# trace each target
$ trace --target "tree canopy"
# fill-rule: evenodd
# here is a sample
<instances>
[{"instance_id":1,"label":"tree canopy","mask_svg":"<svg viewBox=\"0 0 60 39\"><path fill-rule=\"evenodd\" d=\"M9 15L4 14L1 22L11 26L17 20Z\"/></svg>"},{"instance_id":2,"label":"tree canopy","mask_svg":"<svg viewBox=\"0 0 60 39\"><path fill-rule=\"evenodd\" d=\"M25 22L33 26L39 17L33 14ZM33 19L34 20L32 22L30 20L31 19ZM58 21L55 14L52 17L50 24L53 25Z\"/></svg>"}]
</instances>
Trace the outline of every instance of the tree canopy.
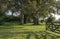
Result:
<instances>
[{"instance_id":1,"label":"tree canopy","mask_svg":"<svg viewBox=\"0 0 60 39\"><path fill-rule=\"evenodd\" d=\"M14 12L17 12L20 11L20 16L19 17L20 18L20 22L21 24L24 24L24 21L26 23L26 22L29 22L26 20L33 19L33 22L34 24L39 24L39 18L43 17L44 18L49 15L50 13L55 12L54 9L51 8L50 6L56 6L57 3L55 2L55 0L2 0L0 1L0 14L2 14L3 17L3 14L5 15L5 13L6 11L11 10L12 11L12 17ZM59 8L60 6L59 6L59 2L57 6ZM2 13L4 13L2 14Z\"/></svg>"}]
</instances>

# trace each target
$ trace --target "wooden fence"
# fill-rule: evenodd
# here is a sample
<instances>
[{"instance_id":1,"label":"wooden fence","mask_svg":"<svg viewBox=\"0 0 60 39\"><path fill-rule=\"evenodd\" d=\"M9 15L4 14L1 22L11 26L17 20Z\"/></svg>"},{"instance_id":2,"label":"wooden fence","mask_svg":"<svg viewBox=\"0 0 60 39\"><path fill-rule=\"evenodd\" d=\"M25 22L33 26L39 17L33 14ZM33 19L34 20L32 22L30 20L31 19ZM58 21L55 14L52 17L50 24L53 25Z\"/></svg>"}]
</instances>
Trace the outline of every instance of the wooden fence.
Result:
<instances>
[{"instance_id":1,"label":"wooden fence","mask_svg":"<svg viewBox=\"0 0 60 39\"><path fill-rule=\"evenodd\" d=\"M60 34L60 22L49 22L51 23L47 22L46 23L46 30L47 30L58 33Z\"/></svg>"}]
</instances>

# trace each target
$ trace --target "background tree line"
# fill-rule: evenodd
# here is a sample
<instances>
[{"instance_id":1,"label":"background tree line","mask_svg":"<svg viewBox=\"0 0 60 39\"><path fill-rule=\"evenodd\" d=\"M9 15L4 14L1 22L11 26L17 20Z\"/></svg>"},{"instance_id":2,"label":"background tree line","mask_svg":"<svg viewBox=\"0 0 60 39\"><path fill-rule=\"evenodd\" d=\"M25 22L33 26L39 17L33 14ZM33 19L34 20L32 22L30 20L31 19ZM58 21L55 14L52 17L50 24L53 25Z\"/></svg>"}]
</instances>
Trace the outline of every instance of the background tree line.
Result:
<instances>
[{"instance_id":1,"label":"background tree line","mask_svg":"<svg viewBox=\"0 0 60 39\"><path fill-rule=\"evenodd\" d=\"M47 17L50 13L54 13L55 11L52 8L50 8L50 6L56 6L57 8L59 8L59 6L56 6L57 3L55 2L55 0L0 0L0 24L1 22L9 20L8 21L13 21L13 20L18 21L20 24L25 24L28 23L32 21L34 25L38 25L39 24L39 18L43 17L42 18L44 18ZM11 10L12 11L12 15L11 16L8 16L5 14L8 10ZM13 16L14 12L19 12L21 14L18 17L15 17ZM58 3L59 4L59 3ZM32 20L33 20L33 21Z\"/></svg>"}]
</instances>

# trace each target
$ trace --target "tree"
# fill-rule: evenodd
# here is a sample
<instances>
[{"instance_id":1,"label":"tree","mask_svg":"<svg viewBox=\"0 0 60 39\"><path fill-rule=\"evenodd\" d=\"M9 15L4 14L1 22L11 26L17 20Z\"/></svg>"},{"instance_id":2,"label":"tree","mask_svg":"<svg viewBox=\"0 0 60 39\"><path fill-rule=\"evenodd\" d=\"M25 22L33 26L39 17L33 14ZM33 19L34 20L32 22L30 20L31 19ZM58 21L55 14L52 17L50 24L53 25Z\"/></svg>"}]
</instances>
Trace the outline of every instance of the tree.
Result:
<instances>
[{"instance_id":1,"label":"tree","mask_svg":"<svg viewBox=\"0 0 60 39\"><path fill-rule=\"evenodd\" d=\"M7 0L5 1L3 1L5 2L0 5L6 5L5 9L4 6L1 11L5 13L5 11L10 9L11 11L12 9L12 16L13 18L13 13L16 12L21 11L20 16L20 24L23 24L28 22L28 20L32 18L33 19L33 23L36 25L40 24L39 23L39 18L41 17L45 18L49 13L50 15L50 11L51 13L53 9L49 7L52 5L54 6L54 0L49 1L51 0L10 0L12 1Z\"/></svg>"},{"instance_id":2,"label":"tree","mask_svg":"<svg viewBox=\"0 0 60 39\"><path fill-rule=\"evenodd\" d=\"M33 14L32 18L33 16L33 23L37 25L38 23L39 25L39 17L45 17L49 14L50 14L49 10L50 12L50 7L49 4L54 5L52 4L54 4L54 1L50 0L52 1L48 0L23 0L22 5L22 9L21 9L24 15L25 13L26 15L27 13L26 18L28 16L27 15L31 14ZM50 3L48 4L44 4L46 3ZM23 18L25 17L25 16L23 16L22 14ZM45 5L46 5L46 6L45 7ZM25 21L26 21L26 20L25 19Z\"/></svg>"}]
</instances>

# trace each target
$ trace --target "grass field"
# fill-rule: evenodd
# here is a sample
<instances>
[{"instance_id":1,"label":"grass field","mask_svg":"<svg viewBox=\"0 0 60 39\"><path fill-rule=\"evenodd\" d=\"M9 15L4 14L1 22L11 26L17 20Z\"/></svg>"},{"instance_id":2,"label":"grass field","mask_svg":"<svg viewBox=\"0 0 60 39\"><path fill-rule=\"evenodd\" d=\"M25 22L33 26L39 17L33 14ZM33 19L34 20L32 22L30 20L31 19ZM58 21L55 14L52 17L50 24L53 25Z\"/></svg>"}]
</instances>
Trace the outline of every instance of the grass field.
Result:
<instances>
[{"instance_id":1,"label":"grass field","mask_svg":"<svg viewBox=\"0 0 60 39\"><path fill-rule=\"evenodd\" d=\"M7 25L3 26L0 26L0 39L52 39L50 35L49 37L46 32L46 28L45 24L39 25L26 24L24 25L17 25L7 26L9 25L5 26ZM46 35L47 35L47 36L46 37ZM52 37L53 37L53 36L52 35ZM47 37L49 38L46 38ZM54 36L54 38L55 38L55 37ZM58 39L59 39L59 38L58 37Z\"/></svg>"}]
</instances>

